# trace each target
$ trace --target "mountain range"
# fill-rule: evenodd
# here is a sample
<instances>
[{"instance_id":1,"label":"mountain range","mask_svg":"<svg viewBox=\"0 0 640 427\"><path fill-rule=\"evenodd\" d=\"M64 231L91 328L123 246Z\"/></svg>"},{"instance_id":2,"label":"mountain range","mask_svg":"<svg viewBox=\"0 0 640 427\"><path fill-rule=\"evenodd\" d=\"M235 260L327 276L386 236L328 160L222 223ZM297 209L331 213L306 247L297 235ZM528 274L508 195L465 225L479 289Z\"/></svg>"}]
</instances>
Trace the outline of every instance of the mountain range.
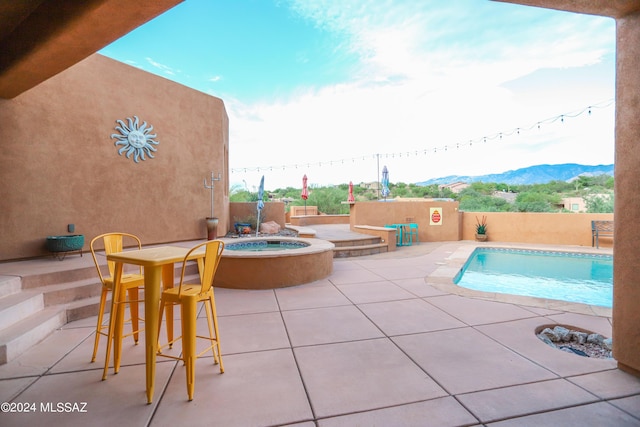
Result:
<instances>
[{"instance_id":1,"label":"mountain range","mask_svg":"<svg viewBox=\"0 0 640 427\"><path fill-rule=\"evenodd\" d=\"M535 184L543 184L552 181L570 181L581 175L592 175L590 176L605 174L614 176L614 165L583 165L571 163L566 164L548 165L538 165L507 171L502 173L477 176L472 176L452 175L415 183L422 186L437 184L449 184L457 182L463 182L467 183L476 182L492 182L518 185Z\"/></svg>"}]
</instances>

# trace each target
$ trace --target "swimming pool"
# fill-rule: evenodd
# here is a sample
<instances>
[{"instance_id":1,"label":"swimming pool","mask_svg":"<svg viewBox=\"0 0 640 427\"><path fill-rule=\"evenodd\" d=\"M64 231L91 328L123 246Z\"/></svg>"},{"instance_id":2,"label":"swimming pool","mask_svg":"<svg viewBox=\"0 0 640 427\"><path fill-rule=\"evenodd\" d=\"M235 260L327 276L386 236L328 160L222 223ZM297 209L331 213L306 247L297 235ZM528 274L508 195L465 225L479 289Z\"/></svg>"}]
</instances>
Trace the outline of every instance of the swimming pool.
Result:
<instances>
[{"instance_id":1,"label":"swimming pool","mask_svg":"<svg viewBox=\"0 0 640 427\"><path fill-rule=\"evenodd\" d=\"M609 255L586 254L563 252L491 248L476 248L454 279L454 283L463 287L481 291L537 297L608 307L612 307L613 275L613 257Z\"/></svg>"}]
</instances>

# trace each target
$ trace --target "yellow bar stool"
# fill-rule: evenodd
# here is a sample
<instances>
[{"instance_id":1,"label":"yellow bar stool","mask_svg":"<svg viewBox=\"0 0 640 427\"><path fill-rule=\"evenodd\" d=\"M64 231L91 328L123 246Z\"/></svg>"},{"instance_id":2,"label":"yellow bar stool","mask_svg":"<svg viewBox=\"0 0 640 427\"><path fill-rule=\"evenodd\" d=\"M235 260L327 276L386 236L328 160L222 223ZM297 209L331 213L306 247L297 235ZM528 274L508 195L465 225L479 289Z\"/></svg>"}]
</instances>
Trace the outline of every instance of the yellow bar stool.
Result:
<instances>
[{"instance_id":1,"label":"yellow bar stool","mask_svg":"<svg viewBox=\"0 0 640 427\"><path fill-rule=\"evenodd\" d=\"M144 286L144 278L141 267L138 273L132 273L122 274L120 294L128 294L128 298L118 298L118 292L114 291L114 276L115 262L107 261L109 276L103 275L96 254L97 243L102 240L106 255L122 251L125 239L141 249L141 241L137 236L127 233L112 232L99 235L90 242L90 249L102 286L93 352L91 362L95 361L101 336L106 336L109 342L108 347L113 338L109 333L109 324L103 324L104 316L108 294L112 292L112 299L115 303L112 308L111 317L115 317L117 312L113 310L121 310L121 314L124 314L125 304L129 305L130 312L131 332L115 338L120 340L133 335L135 344L138 343L140 329L139 324L140 319L138 303L142 300L138 296L139 287ZM105 359L105 379L109 361Z\"/></svg>"},{"instance_id":2,"label":"yellow bar stool","mask_svg":"<svg viewBox=\"0 0 640 427\"><path fill-rule=\"evenodd\" d=\"M213 356L214 364L219 364L220 373L224 373L220 344L213 286L214 277L218 267L225 244L219 240L212 240L197 245L190 250L184 258L179 285L173 288L164 290L161 297L159 316L159 324L161 324L165 306L169 304L181 306L181 315L182 335L174 340L169 339L169 342L163 345L158 345L158 356L162 356L183 361L186 369L187 392L189 401L193 400L195 381L195 361L211 349ZM205 247L205 257L198 259L200 283L190 284L184 283L187 260L193 252ZM203 336L197 335L196 325L197 321L197 305L200 302L204 303L209 332L209 336ZM163 354L161 349L172 346L178 339L182 339L182 357ZM208 346L199 353L196 353L196 338L208 340Z\"/></svg>"}]
</instances>

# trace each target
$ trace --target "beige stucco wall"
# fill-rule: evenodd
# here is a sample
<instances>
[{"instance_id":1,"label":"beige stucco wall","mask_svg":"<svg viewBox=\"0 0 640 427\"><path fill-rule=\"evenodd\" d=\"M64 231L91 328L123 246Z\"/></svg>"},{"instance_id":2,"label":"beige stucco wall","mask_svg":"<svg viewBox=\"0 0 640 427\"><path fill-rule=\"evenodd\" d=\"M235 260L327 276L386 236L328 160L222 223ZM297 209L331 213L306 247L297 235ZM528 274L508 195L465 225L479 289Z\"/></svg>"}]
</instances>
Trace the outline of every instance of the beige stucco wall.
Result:
<instances>
[{"instance_id":1,"label":"beige stucco wall","mask_svg":"<svg viewBox=\"0 0 640 427\"><path fill-rule=\"evenodd\" d=\"M640 197L638 193L638 183L640 179L640 94L640 19L640 12L617 20L616 112L615 179L615 211L616 219L614 257L613 335L613 353L621 368L640 376L640 280L637 275L640 270Z\"/></svg>"},{"instance_id":2,"label":"beige stucco wall","mask_svg":"<svg viewBox=\"0 0 640 427\"><path fill-rule=\"evenodd\" d=\"M204 218L210 215L210 195L203 182L213 171L222 173L222 180L215 184L215 213L220 219L220 231L228 228L228 117L222 100L188 88L96 54L13 99L0 102L0 260L23 258L45 255L45 236L67 234L67 224L75 224L75 234L85 234L85 250L91 237L107 231L124 231L136 234L147 244L206 238ZM115 132L116 120L135 116L152 125L160 143L155 158L137 163L119 154L110 135Z\"/></svg>"},{"instance_id":3,"label":"beige stucco wall","mask_svg":"<svg viewBox=\"0 0 640 427\"><path fill-rule=\"evenodd\" d=\"M522 213L492 212L488 213L462 212L462 240L475 240L475 223L486 215L487 225L487 233L489 241L547 244L588 246L592 245L591 220L613 220L614 214L551 213ZM600 237L600 247L607 248L613 247L613 238Z\"/></svg>"},{"instance_id":4,"label":"beige stucco wall","mask_svg":"<svg viewBox=\"0 0 640 427\"><path fill-rule=\"evenodd\" d=\"M382 202L377 201L367 202L357 202L351 205L350 212L350 229L356 231L355 227L364 225L373 226L382 226L395 223L418 223L419 235L420 242L433 241L456 241L460 239L460 221L458 209L459 202L435 201L428 201L404 201ZM437 208L441 216L440 225L432 225L430 220L431 208Z\"/></svg>"},{"instance_id":5,"label":"beige stucco wall","mask_svg":"<svg viewBox=\"0 0 640 427\"><path fill-rule=\"evenodd\" d=\"M489 241L586 246L591 247L591 220L613 220L614 214L546 213L488 212L490 213L463 212L458 210L458 202L426 201L396 202L358 202L351 206L351 230L363 232L355 226L383 226L387 224L416 222L419 227L419 238L421 242L440 241L475 240L475 223L485 215L487 219ZM431 225L429 216L432 208L439 208L442 218L441 225ZM613 246L613 238L601 237L600 247L609 248Z\"/></svg>"},{"instance_id":6,"label":"beige stucco wall","mask_svg":"<svg viewBox=\"0 0 640 427\"><path fill-rule=\"evenodd\" d=\"M230 221L228 231L233 231L234 222L251 223L254 228L257 220L257 202L231 202L229 205L229 215ZM281 228L285 228L285 206L284 202L266 202L260 214L260 224L269 221L273 221L279 224Z\"/></svg>"},{"instance_id":7,"label":"beige stucco wall","mask_svg":"<svg viewBox=\"0 0 640 427\"><path fill-rule=\"evenodd\" d=\"M290 224L298 226L311 226L319 224L321 225L344 224L350 224L350 215L339 215L324 215L290 216Z\"/></svg>"}]
</instances>

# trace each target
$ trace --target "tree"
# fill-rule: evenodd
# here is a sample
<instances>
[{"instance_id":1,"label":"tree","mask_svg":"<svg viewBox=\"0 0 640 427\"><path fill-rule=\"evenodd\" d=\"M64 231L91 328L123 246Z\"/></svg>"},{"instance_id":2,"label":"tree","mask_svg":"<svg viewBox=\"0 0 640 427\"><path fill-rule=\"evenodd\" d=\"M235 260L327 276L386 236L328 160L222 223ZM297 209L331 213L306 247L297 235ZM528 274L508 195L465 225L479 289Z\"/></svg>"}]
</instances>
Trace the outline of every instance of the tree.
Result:
<instances>
[{"instance_id":1,"label":"tree","mask_svg":"<svg viewBox=\"0 0 640 427\"><path fill-rule=\"evenodd\" d=\"M504 199L480 193L471 186L459 192L458 199L460 203L460 210L472 212L502 212L511 210L510 204ZM486 191L486 187L485 189L482 191Z\"/></svg>"},{"instance_id":2,"label":"tree","mask_svg":"<svg viewBox=\"0 0 640 427\"><path fill-rule=\"evenodd\" d=\"M348 185L347 188L329 187L316 188L310 195L307 204L318 206L318 210L326 214L349 214L349 206L341 202L346 202L348 198Z\"/></svg>"},{"instance_id":3,"label":"tree","mask_svg":"<svg viewBox=\"0 0 640 427\"><path fill-rule=\"evenodd\" d=\"M592 194L584 196L585 203L588 213L614 213L614 194Z\"/></svg>"},{"instance_id":4,"label":"tree","mask_svg":"<svg viewBox=\"0 0 640 427\"><path fill-rule=\"evenodd\" d=\"M515 207L516 211L523 212L552 212L557 210L556 206L560 204L562 198L557 194L548 194L530 191L518 194L516 198Z\"/></svg>"},{"instance_id":5,"label":"tree","mask_svg":"<svg viewBox=\"0 0 640 427\"><path fill-rule=\"evenodd\" d=\"M257 201L257 193L252 193L247 190L241 186L237 185L230 188L229 202L246 202Z\"/></svg>"}]
</instances>

